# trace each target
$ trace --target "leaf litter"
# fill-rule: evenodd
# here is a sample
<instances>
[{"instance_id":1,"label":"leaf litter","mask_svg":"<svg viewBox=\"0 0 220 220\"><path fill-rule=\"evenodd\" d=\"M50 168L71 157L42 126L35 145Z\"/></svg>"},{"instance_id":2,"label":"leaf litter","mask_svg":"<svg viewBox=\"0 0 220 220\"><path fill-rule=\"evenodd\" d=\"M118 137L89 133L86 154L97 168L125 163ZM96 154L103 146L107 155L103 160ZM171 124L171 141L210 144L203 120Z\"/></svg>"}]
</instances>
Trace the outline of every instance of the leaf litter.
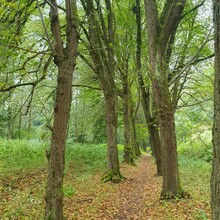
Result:
<instances>
[{"instance_id":1,"label":"leaf litter","mask_svg":"<svg viewBox=\"0 0 220 220\"><path fill-rule=\"evenodd\" d=\"M69 169L65 176L64 182L68 187L69 193L64 200L64 211L65 217L69 220L136 220L178 220L211 219L210 212L209 198L204 198L200 193L200 189L194 189L195 196L187 199L179 199L168 201L163 201L159 200L162 183L162 178L156 175L155 161L150 155L144 155L137 162L137 166L133 166L125 164L121 164L121 171L127 179L124 181L116 184L111 182L105 183L99 182L102 172L82 178L74 178L74 170ZM46 180L46 172L44 168L37 170L23 170L22 172L5 175L0 180L0 219L43 219L45 186Z\"/></svg>"}]
</instances>

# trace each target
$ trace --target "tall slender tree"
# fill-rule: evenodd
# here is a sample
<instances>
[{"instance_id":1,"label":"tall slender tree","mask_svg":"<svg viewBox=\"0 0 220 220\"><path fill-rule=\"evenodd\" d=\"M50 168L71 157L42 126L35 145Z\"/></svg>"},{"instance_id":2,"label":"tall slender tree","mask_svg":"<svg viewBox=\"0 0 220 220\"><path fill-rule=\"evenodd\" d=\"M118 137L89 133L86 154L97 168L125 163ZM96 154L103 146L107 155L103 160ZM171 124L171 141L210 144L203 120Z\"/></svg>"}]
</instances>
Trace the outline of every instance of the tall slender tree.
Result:
<instances>
[{"instance_id":1,"label":"tall slender tree","mask_svg":"<svg viewBox=\"0 0 220 220\"><path fill-rule=\"evenodd\" d=\"M212 167L211 188L211 201L212 219L215 220L219 220L220 218L220 83L219 85L220 79L220 1L218 0L213 0L213 13L214 29L215 51L215 63L214 86L214 111L213 134L213 160Z\"/></svg>"},{"instance_id":2,"label":"tall slender tree","mask_svg":"<svg viewBox=\"0 0 220 220\"><path fill-rule=\"evenodd\" d=\"M62 220L64 219L63 212L63 191L62 191L64 171L65 161L64 159L65 155L65 147L67 132L67 127L69 116L72 96L72 78L76 63L78 42L77 40L78 18L77 13L76 0L65 0L65 7L66 31L66 39L63 38L63 32L61 29L59 11L58 5L56 0L50 0L50 11L51 29L54 40L54 46L53 50L54 62L57 66L58 70L56 97L54 108L54 119L52 129L51 148L48 156L49 160L47 184L46 189L46 194L45 219Z\"/></svg>"},{"instance_id":3,"label":"tall slender tree","mask_svg":"<svg viewBox=\"0 0 220 220\"><path fill-rule=\"evenodd\" d=\"M151 148L154 156L155 156L157 168L157 175L162 175L162 171L161 150L161 146L157 118L155 115L154 117L155 111L151 111L150 106L151 99L149 85L145 84L142 72L142 65L141 61L142 55L141 57L142 51L142 36L141 15L141 7L140 0L136 0L136 12L135 10L136 16L137 35L136 42L136 64L137 68L138 80L141 96L141 101L143 109L146 122L147 123L150 142Z\"/></svg>"}]
</instances>

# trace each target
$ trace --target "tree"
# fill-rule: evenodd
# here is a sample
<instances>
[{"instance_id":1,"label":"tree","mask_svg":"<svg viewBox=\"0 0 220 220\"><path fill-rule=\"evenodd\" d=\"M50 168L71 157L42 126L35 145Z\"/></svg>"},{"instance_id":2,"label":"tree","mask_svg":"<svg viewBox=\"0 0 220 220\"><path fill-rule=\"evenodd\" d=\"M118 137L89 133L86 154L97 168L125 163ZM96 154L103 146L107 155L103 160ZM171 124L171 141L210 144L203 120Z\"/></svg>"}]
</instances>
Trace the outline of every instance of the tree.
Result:
<instances>
[{"instance_id":1,"label":"tree","mask_svg":"<svg viewBox=\"0 0 220 220\"><path fill-rule=\"evenodd\" d=\"M220 127L220 107L219 109L220 103L220 84L219 86L220 78L220 39L220 2L217 0L213 0L213 13L214 29L215 51L215 64L214 85L214 111L213 132L213 160L212 167L211 188L211 201L212 219L215 220L219 220L220 218L220 131L219 133Z\"/></svg>"},{"instance_id":2,"label":"tree","mask_svg":"<svg viewBox=\"0 0 220 220\"><path fill-rule=\"evenodd\" d=\"M56 98L54 106L54 119L52 128L51 147L50 152L48 156L49 160L47 184L46 189L46 194L45 219L64 220L63 211L63 191L62 191L64 171L65 161L64 159L65 155L65 145L66 141L68 120L70 111L72 91L72 79L76 63L78 42L78 20L76 2L75 0L65 0L65 7L64 11L66 22L66 38L64 41L60 21L60 16L57 1L53 0L50 3L50 10L51 30L54 40L54 47L53 51L54 63L57 65L58 71L56 93Z\"/></svg>"},{"instance_id":3,"label":"tree","mask_svg":"<svg viewBox=\"0 0 220 220\"><path fill-rule=\"evenodd\" d=\"M159 132L157 118L153 109L151 112L151 103L150 105L151 99L150 90L149 85L145 85L144 78L142 72L141 54L142 52L142 37L141 16L141 9L140 0L136 0L136 24L137 28L136 49L136 61L138 80L141 97L142 108L143 108L145 118L148 128L149 137L150 141L150 145L152 150L153 156L155 156L157 168L157 175L162 175L162 170L161 151L161 146Z\"/></svg>"},{"instance_id":4,"label":"tree","mask_svg":"<svg viewBox=\"0 0 220 220\"><path fill-rule=\"evenodd\" d=\"M85 35L87 39L88 43L85 44L90 53L90 55L92 62L84 56L82 57L89 65L94 71L97 75L100 81L104 96L105 101L106 117L107 145L108 166L108 170L101 180L105 182L111 180L118 182L123 178L120 172L118 155L117 140L118 102L117 97L117 91L115 81L116 67L114 47L115 37L115 20L113 10L113 5L110 0L106 0L102 5L102 2L98 0L94 2L89 0L81 0L84 9L86 13L86 18L89 24L88 31L86 26L82 27ZM103 11L103 5L106 8Z\"/></svg>"},{"instance_id":5,"label":"tree","mask_svg":"<svg viewBox=\"0 0 220 220\"><path fill-rule=\"evenodd\" d=\"M152 84L152 88L153 96L158 117L160 133L162 162L163 188L161 194L161 198L172 198L176 196L183 196L183 194L180 183L178 171L177 151L174 116L174 111L169 91L168 76L168 66L172 51L172 47L174 43L176 31L181 20L182 13L185 5L185 0L166 0L160 16L156 1L152 0L145 0L145 9L147 20L147 31L149 47L150 67L150 73Z\"/></svg>"}]
</instances>

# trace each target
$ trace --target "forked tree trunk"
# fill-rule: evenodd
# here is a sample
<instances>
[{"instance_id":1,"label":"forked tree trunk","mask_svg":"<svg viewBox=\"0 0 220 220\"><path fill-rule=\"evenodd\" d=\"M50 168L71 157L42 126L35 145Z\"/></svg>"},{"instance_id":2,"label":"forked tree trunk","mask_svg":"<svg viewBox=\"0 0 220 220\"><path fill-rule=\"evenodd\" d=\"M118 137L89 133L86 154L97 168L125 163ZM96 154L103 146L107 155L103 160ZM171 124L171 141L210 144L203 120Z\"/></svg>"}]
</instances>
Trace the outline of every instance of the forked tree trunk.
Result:
<instances>
[{"instance_id":1,"label":"forked tree trunk","mask_svg":"<svg viewBox=\"0 0 220 220\"><path fill-rule=\"evenodd\" d=\"M161 198L166 199L174 198L177 196L183 198L184 194L180 184L178 170L176 136L175 131L174 112L169 91L168 76L167 71L168 73L169 62L172 52L172 47L174 43L175 36L177 29L182 17L182 13L185 6L185 0L166 0L160 16L156 1L152 0L145 0L145 11L147 19L147 30L149 45L150 69L150 73L152 84L153 95L159 123L161 147L163 182L163 186L161 194Z\"/></svg>"},{"instance_id":2,"label":"forked tree trunk","mask_svg":"<svg viewBox=\"0 0 220 220\"><path fill-rule=\"evenodd\" d=\"M65 0L66 26L66 42L64 46L62 37L57 4L56 0L51 0L50 3L51 29L54 39L54 43L55 47L53 52L54 58L54 63L58 66L58 71L56 93L56 97L54 105L54 118L52 130L51 147L48 157L48 173L46 189L45 206L45 213L44 220L64 220L63 211L63 181L65 162L65 150L67 133L68 123L72 98L72 79L76 63L78 42L77 38L78 20L77 15L76 0Z\"/></svg>"},{"instance_id":3,"label":"forked tree trunk","mask_svg":"<svg viewBox=\"0 0 220 220\"><path fill-rule=\"evenodd\" d=\"M106 117L107 139L108 163L108 170L101 179L101 181L106 182L111 180L117 182L124 178L120 175L117 142L117 95L115 81L115 72L116 66L114 48L115 20L113 9L113 4L111 0L106 0L103 2L99 0L95 1L87 0L81 0L82 5L86 13L89 25L88 33L84 28L84 32L87 38L88 38L90 54L93 62L92 64L88 62L90 66L98 76L103 90L106 108ZM102 7L105 7L105 10L102 10Z\"/></svg>"},{"instance_id":4,"label":"forked tree trunk","mask_svg":"<svg viewBox=\"0 0 220 220\"><path fill-rule=\"evenodd\" d=\"M212 166L211 189L211 202L212 220L219 220L220 218L220 2L217 0L213 0L213 14L214 28L215 50L215 64L214 87L214 111L213 134L213 160Z\"/></svg>"}]
</instances>

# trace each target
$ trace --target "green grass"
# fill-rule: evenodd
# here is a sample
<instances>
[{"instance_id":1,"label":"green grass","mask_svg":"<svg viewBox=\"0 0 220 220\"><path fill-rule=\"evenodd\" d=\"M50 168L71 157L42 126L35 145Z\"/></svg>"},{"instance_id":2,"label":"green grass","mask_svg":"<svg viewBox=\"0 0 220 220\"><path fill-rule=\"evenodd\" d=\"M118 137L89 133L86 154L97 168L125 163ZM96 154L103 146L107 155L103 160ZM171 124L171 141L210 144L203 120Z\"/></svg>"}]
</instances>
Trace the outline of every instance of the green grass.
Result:
<instances>
[{"instance_id":1,"label":"green grass","mask_svg":"<svg viewBox=\"0 0 220 220\"><path fill-rule=\"evenodd\" d=\"M183 189L191 194L191 196L202 203L206 204L208 208L210 206L209 201L210 203L210 190L211 168L211 163L212 153L211 149L204 146L205 147L186 147L182 146L179 150L179 162L180 178ZM199 210L198 209L197 218L195 215L195 219L207 219L204 217L206 213L203 209ZM199 215L202 218L198 218Z\"/></svg>"},{"instance_id":2,"label":"green grass","mask_svg":"<svg viewBox=\"0 0 220 220\"><path fill-rule=\"evenodd\" d=\"M4 195L5 201L0 201L0 206L4 207L4 212L3 219L22 219L19 217L28 215L29 210L34 216L38 216L38 219L42 219L43 207L43 199L45 192L47 161L45 154L46 150L50 144L36 140L14 140L8 141L0 138L0 181L6 183L0 190L0 194ZM78 193L79 187L92 187L87 183L93 181L93 176L98 172L104 172L107 166L107 150L106 145L79 144L68 142L66 150L66 155L65 180L63 190L66 198L70 198ZM203 205L195 214L195 219L206 219L206 211L204 204L209 203L210 197L210 186L211 165L210 161L211 155L211 150L207 148L194 147L189 147L182 145L179 149L179 165L181 182L184 190L190 193L192 197L203 203ZM123 146L118 146L120 162L123 155ZM21 170L21 173L17 172L14 176L13 171L18 171ZM27 175L24 179L21 178L18 183L18 177L24 177ZM29 182L29 175L32 178L32 182ZM15 188L21 187L20 191ZM40 172L37 172L39 168ZM41 209L41 215L39 211Z\"/></svg>"},{"instance_id":3,"label":"green grass","mask_svg":"<svg viewBox=\"0 0 220 220\"><path fill-rule=\"evenodd\" d=\"M8 172L12 170L16 171L18 170L32 168L39 167L37 168L44 166L46 162L45 153L46 147L47 149L47 144L43 142L39 142L38 140L10 140L0 139L0 158L1 168L4 172Z\"/></svg>"},{"instance_id":4,"label":"green grass","mask_svg":"<svg viewBox=\"0 0 220 220\"><path fill-rule=\"evenodd\" d=\"M34 140L10 140L0 139L0 158L1 168L4 173L11 171L16 171L28 169L33 169L42 167L46 167L47 161L45 154L47 147L48 149L49 144L42 141ZM107 152L106 145L91 145L84 144L68 143L66 150L66 170L74 168L74 172L77 174L85 173L83 174L93 174L98 171L106 169L107 165ZM123 153L123 148L119 145L119 155L121 161Z\"/></svg>"}]
</instances>

